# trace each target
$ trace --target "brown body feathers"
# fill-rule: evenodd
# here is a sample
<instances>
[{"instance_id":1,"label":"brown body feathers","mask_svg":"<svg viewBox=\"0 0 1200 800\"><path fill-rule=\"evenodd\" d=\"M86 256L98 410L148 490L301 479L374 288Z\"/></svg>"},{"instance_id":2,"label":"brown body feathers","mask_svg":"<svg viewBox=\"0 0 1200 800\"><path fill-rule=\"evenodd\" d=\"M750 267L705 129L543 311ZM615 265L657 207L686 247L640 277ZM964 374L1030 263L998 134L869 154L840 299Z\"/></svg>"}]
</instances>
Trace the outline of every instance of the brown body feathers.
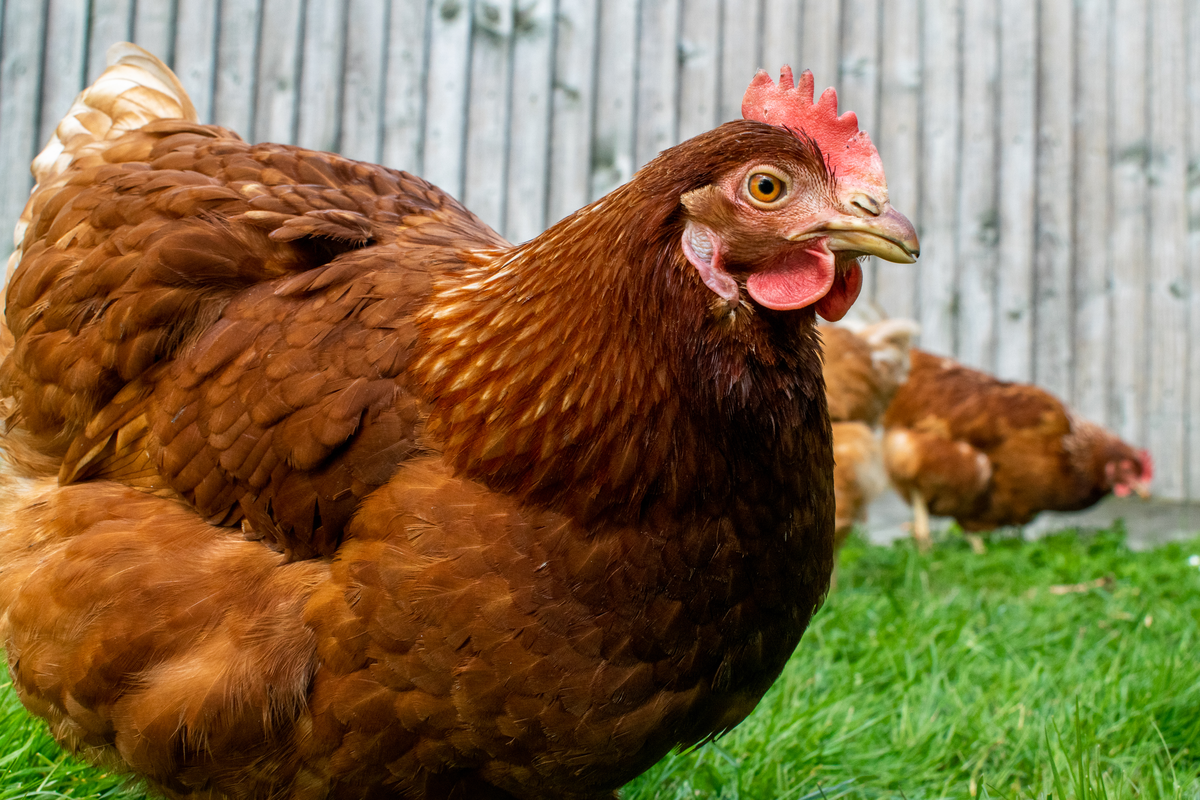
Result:
<instances>
[{"instance_id":1,"label":"brown body feathers","mask_svg":"<svg viewBox=\"0 0 1200 800\"><path fill-rule=\"evenodd\" d=\"M731 123L665 152L624 186L524 245L513 247L440 190L411 175L295 147L246 143L228 130L197 124L173 76L145 53L126 45L117 66L84 94L39 162L7 296L7 322L16 341L0 369L6 419L0 501L0 629L18 694L65 745L112 767L137 772L170 797L605 798L672 748L704 741L739 723L779 674L827 589L832 563L832 453L812 307L774 312L746 296L746 277L779 265L758 291L780 305L796 300L790 277L811 262L835 275L836 311L854 300L856 257L867 251L913 260L917 241L874 177L875 199L844 199L814 140L757 120ZM761 169L791 193L772 205L745 202L746 187L766 188ZM814 212L830 232L794 233Z\"/></svg>"}]
</instances>

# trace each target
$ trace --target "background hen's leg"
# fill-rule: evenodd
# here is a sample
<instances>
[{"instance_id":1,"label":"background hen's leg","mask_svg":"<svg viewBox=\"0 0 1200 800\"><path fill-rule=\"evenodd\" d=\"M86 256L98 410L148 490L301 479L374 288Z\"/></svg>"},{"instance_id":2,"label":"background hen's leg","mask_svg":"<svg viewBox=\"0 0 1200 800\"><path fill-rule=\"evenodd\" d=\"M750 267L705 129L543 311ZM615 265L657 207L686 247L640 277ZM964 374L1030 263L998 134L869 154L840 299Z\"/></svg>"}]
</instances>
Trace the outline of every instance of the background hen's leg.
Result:
<instances>
[{"instance_id":1,"label":"background hen's leg","mask_svg":"<svg viewBox=\"0 0 1200 800\"><path fill-rule=\"evenodd\" d=\"M911 503L913 511L913 523L912 527L913 537L919 551L923 553L929 553L932 544L930 527L928 506L923 496L919 491L914 489L911 493Z\"/></svg>"}]
</instances>

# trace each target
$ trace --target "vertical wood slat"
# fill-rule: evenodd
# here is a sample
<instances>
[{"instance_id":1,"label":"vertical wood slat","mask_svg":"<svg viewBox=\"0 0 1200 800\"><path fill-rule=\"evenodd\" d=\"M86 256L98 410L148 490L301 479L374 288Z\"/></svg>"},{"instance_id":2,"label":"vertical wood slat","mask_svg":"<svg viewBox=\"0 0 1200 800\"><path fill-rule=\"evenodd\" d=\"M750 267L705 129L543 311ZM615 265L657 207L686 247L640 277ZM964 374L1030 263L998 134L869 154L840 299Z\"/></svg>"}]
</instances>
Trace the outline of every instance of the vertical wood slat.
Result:
<instances>
[{"instance_id":1,"label":"vertical wood slat","mask_svg":"<svg viewBox=\"0 0 1200 800\"><path fill-rule=\"evenodd\" d=\"M548 179L550 160L550 120L553 86L554 0L527 0L516 7L512 58L514 82L511 91L511 106L507 171L504 231L513 241L520 242L536 237L546 227Z\"/></svg>"},{"instance_id":2,"label":"vertical wood slat","mask_svg":"<svg viewBox=\"0 0 1200 800\"><path fill-rule=\"evenodd\" d=\"M375 163L382 159L382 130L381 126L386 59L387 4L385 0L351 0L347 13L341 124L340 151L346 156Z\"/></svg>"},{"instance_id":3,"label":"vertical wood slat","mask_svg":"<svg viewBox=\"0 0 1200 800\"><path fill-rule=\"evenodd\" d=\"M1027 381L1032 377L1033 281L1036 144L1036 91L1037 87L1036 0L1007 0L1000 4L1000 61L1004 66L999 79L999 175L998 194L999 230L996 293L997 323L996 352L996 374L1003 379Z\"/></svg>"},{"instance_id":4,"label":"vertical wood slat","mask_svg":"<svg viewBox=\"0 0 1200 800\"><path fill-rule=\"evenodd\" d=\"M394 168L423 173L423 168L427 67L428 3L424 0L391 0L388 10L386 69L382 126L381 163Z\"/></svg>"},{"instance_id":5,"label":"vertical wood slat","mask_svg":"<svg viewBox=\"0 0 1200 800\"><path fill-rule=\"evenodd\" d=\"M176 0L136 0L133 11L132 36L133 42L153 53L173 68L175 60Z\"/></svg>"},{"instance_id":6,"label":"vertical wood slat","mask_svg":"<svg viewBox=\"0 0 1200 800\"><path fill-rule=\"evenodd\" d=\"M1185 426L1186 375L1180 366L1187 363L1186 190L1185 87L1179 65L1185 63L1184 42L1184 0L1154 0L1150 7L1149 32L1150 41L1148 83L1149 98L1149 225L1148 280L1149 308L1146 410L1147 445L1154 455L1159 475L1156 488L1168 496L1180 496L1184 492Z\"/></svg>"},{"instance_id":7,"label":"vertical wood slat","mask_svg":"<svg viewBox=\"0 0 1200 800\"><path fill-rule=\"evenodd\" d=\"M40 147L46 142L84 85L85 59L87 48L87 5L73 0L51 0L47 12L44 54L44 70L41 89L41 111L36 139Z\"/></svg>"},{"instance_id":8,"label":"vertical wood slat","mask_svg":"<svg viewBox=\"0 0 1200 800\"><path fill-rule=\"evenodd\" d=\"M762 35L761 15L762 7L760 2L747 2L743 0L722 0L721 17L721 42L718 96L718 118L720 122L741 119L741 99L744 87L748 85L758 69L765 69L776 81L782 64L791 62L774 63L764 57L759 59Z\"/></svg>"},{"instance_id":9,"label":"vertical wood slat","mask_svg":"<svg viewBox=\"0 0 1200 800\"><path fill-rule=\"evenodd\" d=\"M959 180L958 135L962 113L959 77L961 70L961 0L924 0L920 37L923 56L921 113L923 130L920 177L922 255L917 264L921 295L916 317L922 328L921 343L925 348L944 353L952 352L956 307L954 242L956 237L955 198Z\"/></svg>"},{"instance_id":10,"label":"vertical wood slat","mask_svg":"<svg viewBox=\"0 0 1200 800\"><path fill-rule=\"evenodd\" d=\"M758 66L763 66L773 78L778 79L779 70L783 64L791 65L797 81L802 70L811 68L806 56L801 50L801 35L802 3L797 0L763 0L761 23L761 56ZM814 77L819 87L823 88L835 77L831 74L821 75L814 71ZM733 5L741 5L728 0Z\"/></svg>"},{"instance_id":11,"label":"vertical wood slat","mask_svg":"<svg viewBox=\"0 0 1200 800\"><path fill-rule=\"evenodd\" d=\"M638 0L604 0L600 4L597 63L597 79L590 187L590 198L595 199L628 180L632 176L635 166L634 143L635 134L634 103L637 67L635 42L638 28Z\"/></svg>"},{"instance_id":12,"label":"vertical wood slat","mask_svg":"<svg viewBox=\"0 0 1200 800\"><path fill-rule=\"evenodd\" d=\"M711 22L720 16L720 0L683 0L680 12L679 56L678 125L677 138L681 141L710 130L721 122L719 115L719 97L721 58L720 29Z\"/></svg>"},{"instance_id":13,"label":"vertical wood slat","mask_svg":"<svg viewBox=\"0 0 1200 800\"><path fill-rule=\"evenodd\" d=\"M547 222L552 224L586 205L589 200L593 115L596 93L597 16L599 0L559 0L555 23L555 77L553 91L550 160L550 178Z\"/></svg>"},{"instance_id":14,"label":"vertical wood slat","mask_svg":"<svg viewBox=\"0 0 1200 800\"><path fill-rule=\"evenodd\" d=\"M295 140L295 144L317 150L341 151L342 101L345 95L345 88L343 84L347 35L346 26L348 7L355 3L321 2L304 3L303 40L300 48Z\"/></svg>"},{"instance_id":15,"label":"vertical wood slat","mask_svg":"<svg viewBox=\"0 0 1200 800\"><path fill-rule=\"evenodd\" d=\"M201 121L210 122L213 118L215 78L217 71L217 54L219 23L217 0L178 0L175 29L169 32L174 38L175 71L191 99Z\"/></svg>"},{"instance_id":16,"label":"vertical wood slat","mask_svg":"<svg viewBox=\"0 0 1200 800\"><path fill-rule=\"evenodd\" d=\"M921 146L919 135L921 87L919 0L883 0L882 6L880 101L878 132L871 132L885 165L890 199L893 206L909 217L923 236L924 227L919 199L920 184L919 177ZM920 266L878 261L875 266L873 295L868 295L891 316L915 319L917 315L917 291Z\"/></svg>"},{"instance_id":17,"label":"vertical wood slat","mask_svg":"<svg viewBox=\"0 0 1200 800\"><path fill-rule=\"evenodd\" d=\"M44 19L42 4L36 0L8 0L4 3L0 34L0 107L0 126L4 133L0 138L0 211L6 221L3 243L11 242L11 224L15 223L28 199L33 182L28 165L39 148L37 111L43 73ZM5 256L11 250L4 246Z\"/></svg>"},{"instance_id":18,"label":"vertical wood slat","mask_svg":"<svg viewBox=\"0 0 1200 800\"><path fill-rule=\"evenodd\" d=\"M800 43L799 52L806 68L811 69L816 79L816 91L820 92L824 87L834 85L839 77L841 14L842 3L828 0L804 0L799 29Z\"/></svg>"},{"instance_id":19,"label":"vertical wood slat","mask_svg":"<svg viewBox=\"0 0 1200 800\"><path fill-rule=\"evenodd\" d=\"M258 68L259 54L259 31L262 21L261 0L251 2L221 2L218 21L217 62L219 66L213 82L212 121L237 132L248 140L255 141Z\"/></svg>"},{"instance_id":20,"label":"vertical wood slat","mask_svg":"<svg viewBox=\"0 0 1200 800\"><path fill-rule=\"evenodd\" d=\"M1076 158L1072 183L1074 215L1073 287L1075 316L1073 350L1075 355L1071 397L1078 414L1108 426L1111 413L1108 398L1112 372L1109 343L1111 300L1109 292L1110 258L1108 243L1110 175L1109 168L1109 97L1108 38L1111 22L1109 0L1079 0L1074 17L1076 36L1075 72L1076 120L1074 127L1074 147Z\"/></svg>"},{"instance_id":21,"label":"vertical wood slat","mask_svg":"<svg viewBox=\"0 0 1200 800\"><path fill-rule=\"evenodd\" d=\"M257 55L257 78L255 82L254 140L292 143L296 142L299 71L305 5L291 0L263 0Z\"/></svg>"},{"instance_id":22,"label":"vertical wood slat","mask_svg":"<svg viewBox=\"0 0 1200 800\"><path fill-rule=\"evenodd\" d=\"M1186 449L1188 456L1185 466L1185 496L1193 500L1200 499L1200 413L1200 401L1200 44L1200 4L1190 3L1186 7L1186 39L1185 74L1187 78L1185 105L1187 112L1187 193L1186 274L1189 296L1187 335L1188 339L1188 352L1185 364L1187 381L1184 403L1187 415Z\"/></svg>"},{"instance_id":23,"label":"vertical wood slat","mask_svg":"<svg viewBox=\"0 0 1200 800\"><path fill-rule=\"evenodd\" d=\"M465 134L469 85L472 17L469 5L461 0L434 0L429 9L430 21L428 47L431 56L428 61L425 120L423 143L423 176L458 199L463 196Z\"/></svg>"},{"instance_id":24,"label":"vertical wood slat","mask_svg":"<svg viewBox=\"0 0 1200 800\"><path fill-rule=\"evenodd\" d=\"M133 0L91 0L89 38L87 50L88 67L85 81L90 84L101 74L106 66L106 54L109 47L115 42L128 41L133 38L133 17L134 5Z\"/></svg>"},{"instance_id":25,"label":"vertical wood slat","mask_svg":"<svg viewBox=\"0 0 1200 800\"><path fill-rule=\"evenodd\" d=\"M999 232L997 112L1000 75L998 8L994 3L966 3L963 13L963 52L962 90L963 98L970 98L971 112L963 114L960 145L961 173L958 191L956 251L953 255L958 264L959 280L955 326L955 355L967 365L986 371L995 370L997 324L995 315Z\"/></svg>"},{"instance_id":26,"label":"vertical wood slat","mask_svg":"<svg viewBox=\"0 0 1200 800\"><path fill-rule=\"evenodd\" d=\"M485 0L474 7L474 32L471 39L470 99L467 105L462 202L485 222L498 230L503 230L507 179L507 161L510 103L512 45L516 8L513 0Z\"/></svg>"},{"instance_id":27,"label":"vertical wood slat","mask_svg":"<svg viewBox=\"0 0 1200 800\"><path fill-rule=\"evenodd\" d=\"M637 101L635 147L635 163L638 168L651 160L662 150L677 142L676 94L679 69L678 49L666 43L674 41L679 19L680 0L652 0L641 4L639 26L638 47Z\"/></svg>"},{"instance_id":28,"label":"vertical wood slat","mask_svg":"<svg viewBox=\"0 0 1200 800\"><path fill-rule=\"evenodd\" d=\"M857 117L860 129L866 131L868 135L877 137L879 132L879 105L880 9L879 0L844 0L842 15L840 57L836 82L840 108L853 110ZM875 280L879 259L872 257L863 262L864 282L860 296L865 300L875 295Z\"/></svg>"},{"instance_id":29,"label":"vertical wood slat","mask_svg":"<svg viewBox=\"0 0 1200 800\"><path fill-rule=\"evenodd\" d=\"M1147 353L1147 298L1144 257L1148 246L1146 230L1148 140L1146 76L1148 0L1115 0L1110 45L1111 138L1110 143L1111 197L1110 238L1112 307L1114 334L1111 339L1113 370L1110 399L1112 410L1110 425L1120 436L1132 441L1145 441L1145 364Z\"/></svg>"},{"instance_id":30,"label":"vertical wood slat","mask_svg":"<svg viewBox=\"0 0 1200 800\"><path fill-rule=\"evenodd\" d=\"M1034 338L1036 350L1032 380L1061 398L1071 402L1072 334L1074 319L1072 304L1072 219L1075 189L1072 185L1074 159L1072 103L1074 80L1074 35L1071 3L1041 2L1040 10L1038 70L1037 76L1038 122L1036 181L1036 259L1034 267Z\"/></svg>"}]
</instances>

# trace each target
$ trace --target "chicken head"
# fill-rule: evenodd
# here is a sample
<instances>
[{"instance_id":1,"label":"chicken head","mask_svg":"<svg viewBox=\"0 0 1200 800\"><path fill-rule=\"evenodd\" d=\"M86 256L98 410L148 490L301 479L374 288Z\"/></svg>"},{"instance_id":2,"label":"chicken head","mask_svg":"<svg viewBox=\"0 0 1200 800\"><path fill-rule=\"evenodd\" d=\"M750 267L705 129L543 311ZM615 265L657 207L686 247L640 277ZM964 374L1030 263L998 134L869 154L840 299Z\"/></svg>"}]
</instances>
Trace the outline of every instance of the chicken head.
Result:
<instances>
[{"instance_id":1,"label":"chicken head","mask_svg":"<svg viewBox=\"0 0 1200 800\"><path fill-rule=\"evenodd\" d=\"M898 263L912 263L919 254L918 238L910 221L890 206L881 160L866 133L859 131L853 111L838 117L836 93L830 87L813 103L813 75L806 70L795 87L790 68L784 67L777 85L761 70L743 98L743 117L790 130L802 144L796 157L752 160L681 198L689 216L682 237L682 250L707 287L734 309L741 301L743 291L756 303L771 310L792 310L814 305L823 319L839 320L856 300L863 281L858 259L871 254Z\"/></svg>"}]
</instances>

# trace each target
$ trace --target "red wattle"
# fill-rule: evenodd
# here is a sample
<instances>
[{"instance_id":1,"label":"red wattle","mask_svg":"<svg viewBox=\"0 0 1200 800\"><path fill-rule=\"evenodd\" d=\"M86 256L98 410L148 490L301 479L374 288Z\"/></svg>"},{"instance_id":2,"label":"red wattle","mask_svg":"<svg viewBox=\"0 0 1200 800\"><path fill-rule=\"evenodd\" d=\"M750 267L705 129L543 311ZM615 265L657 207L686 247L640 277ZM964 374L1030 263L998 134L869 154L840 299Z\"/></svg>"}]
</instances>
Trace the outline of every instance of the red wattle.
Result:
<instances>
[{"instance_id":1,"label":"red wattle","mask_svg":"<svg viewBox=\"0 0 1200 800\"><path fill-rule=\"evenodd\" d=\"M814 241L811 246L791 253L764 271L752 273L747 279L746 288L751 297L760 304L774 310L794 310L810 305L824 297L835 283L836 268L833 254L828 248L826 239Z\"/></svg>"},{"instance_id":2,"label":"red wattle","mask_svg":"<svg viewBox=\"0 0 1200 800\"><path fill-rule=\"evenodd\" d=\"M862 288L863 276L861 265L856 261L850 263L849 267L837 275L833 285L828 293L816 303L816 311L824 319L831 322L837 321L844 317L857 298Z\"/></svg>"}]
</instances>

